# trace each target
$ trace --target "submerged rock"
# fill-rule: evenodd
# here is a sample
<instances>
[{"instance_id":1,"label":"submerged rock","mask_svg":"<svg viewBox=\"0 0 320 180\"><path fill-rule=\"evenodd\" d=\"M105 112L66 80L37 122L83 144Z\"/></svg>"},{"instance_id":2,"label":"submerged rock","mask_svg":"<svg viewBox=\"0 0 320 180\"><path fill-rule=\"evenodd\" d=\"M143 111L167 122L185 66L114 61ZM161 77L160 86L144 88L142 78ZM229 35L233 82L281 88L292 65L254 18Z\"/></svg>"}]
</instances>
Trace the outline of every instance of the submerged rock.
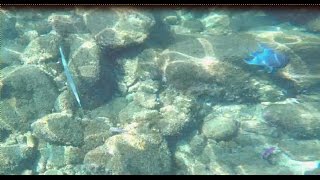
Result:
<instances>
[{"instance_id":1,"label":"submerged rock","mask_svg":"<svg viewBox=\"0 0 320 180\"><path fill-rule=\"evenodd\" d=\"M174 156L174 160L176 165L176 170L178 174L199 175L210 175L214 174L219 175L223 175L234 174L232 168L227 165L223 162L219 161L218 157L218 153L216 151L220 150L219 155L223 156L226 152L227 155L228 148L218 144L209 144L208 140L207 142L202 142L201 147L194 147L193 141L202 137L197 135L196 135L189 140L185 141L183 140L178 142ZM201 151L194 151L194 148L201 149Z\"/></svg>"},{"instance_id":2,"label":"submerged rock","mask_svg":"<svg viewBox=\"0 0 320 180\"><path fill-rule=\"evenodd\" d=\"M54 104L54 108L56 112L61 112L72 113L72 105L74 105L70 102L73 102L71 98L73 98L73 94L70 92L65 90L61 93L60 94L57 98Z\"/></svg>"},{"instance_id":3,"label":"submerged rock","mask_svg":"<svg viewBox=\"0 0 320 180\"><path fill-rule=\"evenodd\" d=\"M201 21L203 24L205 28L204 32L208 34L219 35L226 34L230 32L231 32L230 23L230 18L226 13L222 13L212 12L202 18Z\"/></svg>"},{"instance_id":4,"label":"submerged rock","mask_svg":"<svg viewBox=\"0 0 320 180\"><path fill-rule=\"evenodd\" d=\"M67 174L62 169L70 166L75 167L80 164L82 163L85 154L83 152L80 148L71 146L62 146L56 145L40 140L39 147L38 146L39 159L37 159L37 161L35 165L35 169L36 173L41 174L54 173L58 170L60 173Z\"/></svg>"},{"instance_id":5,"label":"submerged rock","mask_svg":"<svg viewBox=\"0 0 320 180\"><path fill-rule=\"evenodd\" d=\"M116 124L118 121L118 117L123 108L125 108L128 104L127 100L123 97L115 97L109 102L104 105L97 108L91 111L90 112L90 116L95 118L96 119L100 119L99 121L105 120L107 124L110 120L113 124Z\"/></svg>"},{"instance_id":6,"label":"submerged rock","mask_svg":"<svg viewBox=\"0 0 320 180\"><path fill-rule=\"evenodd\" d=\"M86 154L84 162L86 164L94 164L110 170L114 174L167 174L171 171L171 166L170 153L166 143L159 135L155 134L148 134L150 135L142 134L141 135L124 133L125 134L116 135L110 138L106 141L104 145L100 146Z\"/></svg>"},{"instance_id":7,"label":"submerged rock","mask_svg":"<svg viewBox=\"0 0 320 180\"><path fill-rule=\"evenodd\" d=\"M276 31L250 31L248 32L256 37L256 39L264 43L270 44L270 45L283 52L290 58L290 63L281 71L280 76L282 76L283 80L280 84L294 84L291 88L299 92L306 90L312 90L319 85L318 80L320 78L318 69L320 68L318 61L318 58L320 54L318 48L320 44L320 39L317 35L309 33L302 32L294 30L288 30L284 28Z\"/></svg>"},{"instance_id":8,"label":"submerged rock","mask_svg":"<svg viewBox=\"0 0 320 180\"><path fill-rule=\"evenodd\" d=\"M134 93L134 101L141 106L145 108L151 109L155 108L158 104L159 103L155 100L157 99L156 94L146 93L141 92L138 92Z\"/></svg>"},{"instance_id":9,"label":"submerged rock","mask_svg":"<svg viewBox=\"0 0 320 180\"><path fill-rule=\"evenodd\" d=\"M38 138L46 140L48 142L54 143L62 145L68 145L79 146L83 144L83 131L81 121L75 119L71 117L71 114L61 113L54 113L45 116L41 118L34 122L31 126L33 130L33 132Z\"/></svg>"},{"instance_id":10,"label":"submerged rock","mask_svg":"<svg viewBox=\"0 0 320 180\"><path fill-rule=\"evenodd\" d=\"M320 32L320 19L318 16L317 18L310 20L306 25L307 29L308 29L313 32Z\"/></svg>"},{"instance_id":11,"label":"submerged rock","mask_svg":"<svg viewBox=\"0 0 320 180\"><path fill-rule=\"evenodd\" d=\"M24 132L30 129L30 124L37 119L51 112L54 105L54 102L58 95L58 93L53 81L49 76L35 66L31 65L24 66L18 67L9 73L5 75L2 80L1 93L1 99L3 99L0 104L2 111L2 117L0 121L1 126L9 130L16 130Z\"/></svg>"},{"instance_id":12,"label":"submerged rock","mask_svg":"<svg viewBox=\"0 0 320 180\"><path fill-rule=\"evenodd\" d=\"M118 8L109 8L107 9L92 9L88 10L84 9L78 9L77 12L78 14L83 16L84 21L87 27L96 40L100 46L104 47L113 48L118 48L125 47L129 45L142 43L148 36L150 28L155 24L155 22L151 14L143 11L138 11L133 8L126 8L125 10Z\"/></svg>"},{"instance_id":13,"label":"submerged rock","mask_svg":"<svg viewBox=\"0 0 320 180\"><path fill-rule=\"evenodd\" d=\"M110 90L113 87L106 87L110 89L103 89L105 87L104 84L111 84L112 78L113 77L109 76L98 84L98 82L102 77L102 72L100 56L101 50L92 37L88 34L73 34L69 36L67 41L70 46L70 53L64 55L67 57L68 65L69 69L73 76L74 81L77 87L80 98L84 106L91 107L95 107L100 106L104 99L109 98L111 95ZM104 91L104 95L103 93L99 91ZM106 68L105 71L109 71Z\"/></svg>"},{"instance_id":14,"label":"submerged rock","mask_svg":"<svg viewBox=\"0 0 320 180\"><path fill-rule=\"evenodd\" d=\"M208 138L210 138L218 141L225 140L229 140L236 135L238 128L238 124L234 117L230 116L217 116L216 113L212 113L210 114L204 118L204 122L202 128L202 133Z\"/></svg>"},{"instance_id":15,"label":"submerged rock","mask_svg":"<svg viewBox=\"0 0 320 180\"><path fill-rule=\"evenodd\" d=\"M27 150L26 147L22 147L19 145L11 145L7 146L0 146L0 174L13 174L22 169L23 169L23 161L27 159L31 155L25 155L24 152L25 151Z\"/></svg>"},{"instance_id":16,"label":"submerged rock","mask_svg":"<svg viewBox=\"0 0 320 180\"><path fill-rule=\"evenodd\" d=\"M51 170L55 169L60 168L66 165L65 162L64 151L64 146L60 146L49 144L51 143L42 142L39 146L39 159L36 166L36 171L41 174L47 170Z\"/></svg>"},{"instance_id":17,"label":"submerged rock","mask_svg":"<svg viewBox=\"0 0 320 180\"><path fill-rule=\"evenodd\" d=\"M275 125L283 131L288 133L291 137L302 139L311 139L320 137L320 132L319 109L318 111L319 103L306 102L299 104L272 104L265 108L263 115L264 119L270 123Z\"/></svg>"},{"instance_id":18,"label":"submerged rock","mask_svg":"<svg viewBox=\"0 0 320 180\"><path fill-rule=\"evenodd\" d=\"M155 128L159 130L163 136L176 136L182 133L183 129L185 128L196 120L196 119L193 118L192 110L194 105L194 99L191 97L183 95L178 93L172 89L167 89L160 94L160 99L163 104L163 106L159 109L161 117L161 119L156 119L154 120L155 126Z\"/></svg>"},{"instance_id":19,"label":"submerged rock","mask_svg":"<svg viewBox=\"0 0 320 180\"><path fill-rule=\"evenodd\" d=\"M118 122L124 124L124 123L128 123L133 121L133 117L132 119L133 114L137 112L141 112L145 110L145 109L140 106L134 102L131 102L129 103L119 112L118 117Z\"/></svg>"},{"instance_id":20,"label":"submerged rock","mask_svg":"<svg viewBox=\"0 0 320 180\"><path fill-rule=\"evenodd\" d=\"M97 147L102 145L106 139L107 139L113 135L111 131L109 129L114 126L113 125L110 119L106 117L98 116L95 117L95 118L84 122L84 143L81 149L86 153L91 150Z\"/></svg>"},{"instance_id":21,"label":"submerged rock","mask_svg":"<svg viewBox=\"0 0 320 180\"><path fill-rule=\"evenodd\" d=\"M190 29L188 30L192 33L196 33L196 32L198 33L203 31L204 30L204 26L200 20L194 19L192 20L187 20L183 21L182 26L188 29Z\"/></svg>"},{"instance_id":22,"label":"submerged rock","mask_svg":"<svg viewBox=\"0 0 320 180\"><path fill-rule=\"evenodd\" d=\"M81 34L79 35L70 35L68 39L68 43L70 44L70 52L68 60L69 60L69 69L73 72L74 76L82 79L83 80L77 84L80 86L88 86L90 87L94 85L100 77L101 71L100 65L101 67L100 59L100 55L101 51L100 49L95 42L91 37L89 34Z\"/></svg>"},{"instance_id":23,"label":"submerged rock","mask_svg":"<svg viewBox=\"0 0 320 180\"><path fill-rule=\"evenodd\" d=\"M58 58L58 48L61 43L60 44L61 38L60 40L61 37L56 34L52 33L48 34L37 37L31 41L25 49L21 56L22 60L25 64L36 64L51 61Z\"/></svg>"},{"instance_id":24,"label":"submerged rock","mask_svg":"<svg viewBox=\"0 0 320 180\"><path fill-rule=\"evenodd\" d=\"M15 16L17 20L15 24L16 29L20 35L24 34L27 31L33 30L37 31L38 34L43 35L48 34L52 29L48 21L47 22L48 15L49 17L52 12L57 11L57 10L45 8L33 9L35 8L27 8L23 9L9 9L12 10L15 14Z\"/></svg>"},{"instance_id":25,"label":"submerged rock","mask_svg":"<svg viewBox=\"0 0 320 180\"><path fill-rule=\"evenodd\" d=\"M269 26L276 25L278 22L274 19L267 15L264 11L260 10L238 10L240 11L235 11L231 13L230 24L230 28L234 31L247 31L250 29L263 26Z\"/></svg>"},{"instance_id":26,"label":"submerged rock","mask_svg":"<svg viewBox=\"0 0 320 180\"><path fill-rule=\"evenodd\" d=\"M0 49L0 56L1 60L0 63L0 67L1 69L8 66L19 65L21 65L22 64L21 59L21 53L25 47L15 41L3 41L1 46ZM3 71L2 73L4 73Z\"/></svg>"},{"instance_id":27,"label":"submerged rock","mask_svg":"<svg viewBox=\"0 0 320 180\"><path fill-rule=\"evenodd\" d=\"M0 24L2 24L4 25L0 27L1 36L3 39L1 40L12 39L13 39L17 37L18 35L18 33L15 27L16 19L10 11L6 10L2 10L0 13Z\"/></svg>"},{"instance_id":28,"label":"submerged rock","mask_svg":"<svg viewBox=\"0 0 320 180\"><path fill-rule=\"evenodd\" d=\"M133 101L134 101L141 106L148 109L155 109L159 104L158 96L159 84L157 81L147 80L145 81L140 81L137 88L135 93L133 95ZM131 90L130 88L129 90Z\"/></svg>"},{"instance_id":29,"label":"submerged rock","mask_svg":"<svg viewBox=\"0 0 320 180\"><path fill-rule=\"evenodd\" d=\"M143 91L149 91L146 93L154 93L158 90L159 83L154 80L161 79L161 73L157 65L156 59L158 58L158 52L152 49L146 49L139 54L136 58L130 59L120 59L116 61L123 69L123 76L118 83L118 86L124 86L122 93L125 94L128 92L134 92L140 89ZM141 83L138 81L143 81Z\"/></svg>"},{"instance_id":30,"label":"submerged rock","mask_svg":"<svg viewBox=\"0 0 320 180\"><path fill-rule=\"evenodd\" d=\"M161 53L159 54L158 63L161 68L163 75L163 80L177 89L188 93L194 96L208 96L219 101L257 101L259 97L257 90L250 78L250 74L241 68L247 50L241 45L234 47L235 42L241 42L238 36L225 36L221 37L215 36L202 36L198 38L188 37L172 45ZM242 35L243 37L252 41L252 36Z\"/></svg>"},{"instance_id":31,"label":"submerged rock","mask_svg":"<svg viewBox=\"0 0 320 180\"><path fill-rule=\"evenodd\" d=\"M163 81L180 90L196 96L207 96L225 102L247 102L268 101L275 102L292 96L304 90L314 89L318 84L318 65L315 60L318 55L316 48L318 45L318 37L304 33L282 29L278 30L268 31L253 30L246 33L236 33L222 36L212 35L176 36L176 41L165 50L158 55L157 61L163 76ZM286 67L276 74L260 73L258 67L254 69L248 67L244 60L249 57L250 53L255 52L258 48L259 42L268 44L272 48L286 55L291 60Z\"/></svg>"},{"instance_id":32,"label":"submerged rock","mask_svg":"<svg viewBox=\"0 0 320 180\"><path fill-rule=\"evenodd\" d=\"M63 172L59 170L55 169L51 169L49 170L48 170L44 173L42 174L45 175L63 175Z\"/></svg>"},{"instance_id":33,"label":"submerged rock","mask_svg":"<svg viewBox=\"0 0 320 180\"><path fill-rule=\"evenodd\" d=\"M34 138L30 132L23 135L18 136L17 139L14 139L15 143L11 143L7 142L6 143L0 144L0 174L8 175L9 174L17 174L21 173L25 169L29 168L32 163L32 159L36 158L35 157L36 143L35 145Z\"/></svg>"},{"instance_id":34,"label":"submerged rock","mask_svg":"<svg viewBox=\"0 0 320 180\"><path fill-rule=\"evenodd\" d=\"M54 30L59 34L64 37L71 33L84 33L87 31L86 29L82 18L73 16L74 15L60 14L53 13L48 17L48 21L52 28Z\"/></svg>"},{"instance_id":35,"label":"submerged rock","mask_svg":"<svg viewBox=\"0 0 320 180\"><path fill-rule=\"evenodd\" d=\"M280 149L284 151L293 159L299 161L310 161L319 160L320 152L315 150L320 148L320 142L318 139L310 140L305 140L287 139L288 138L279 140L278 146L279 148Z\"/></svg>"}]
</instances>

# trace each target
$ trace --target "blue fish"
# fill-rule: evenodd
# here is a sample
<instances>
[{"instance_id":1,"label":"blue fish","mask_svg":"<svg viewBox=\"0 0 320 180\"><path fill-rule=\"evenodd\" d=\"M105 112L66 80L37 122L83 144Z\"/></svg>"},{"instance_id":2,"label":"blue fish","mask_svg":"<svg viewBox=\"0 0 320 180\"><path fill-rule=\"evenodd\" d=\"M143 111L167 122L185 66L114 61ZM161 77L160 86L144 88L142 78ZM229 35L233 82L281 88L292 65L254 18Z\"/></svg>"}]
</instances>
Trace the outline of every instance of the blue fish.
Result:
<instances>
[{"instance_id":1,"label":"blue fish","mask_svg":"<svg viewBox=\"0 0 320 180\"><path fill-rule=\"evenodd\" d=\"M65 76L66 74L68 84L76 98L77 102L81 109L81 106L82 108L80 101L78 93L74 82L70 72L68 68L68 66L61 47L60 45L59 49L61 57L62 63L64 68Z\"/></svg>"},{"instance_id":2,"label":"blue fish","mask_svg":"<svg viewBox=\"0 0 320 180\"><path fill-rule=\"evenodd\" d=\"M250 55L254 58L252 58L248 60L243 60L248 64L262 66L263 66L267 69L268 73L271 73L277 70L277 69L284 68L289 62L289 58L283 54L279 52L277 52L272 49L265 46L259 44L259 46L261 50L255 52Z\"/></svg>"}]
</instances>

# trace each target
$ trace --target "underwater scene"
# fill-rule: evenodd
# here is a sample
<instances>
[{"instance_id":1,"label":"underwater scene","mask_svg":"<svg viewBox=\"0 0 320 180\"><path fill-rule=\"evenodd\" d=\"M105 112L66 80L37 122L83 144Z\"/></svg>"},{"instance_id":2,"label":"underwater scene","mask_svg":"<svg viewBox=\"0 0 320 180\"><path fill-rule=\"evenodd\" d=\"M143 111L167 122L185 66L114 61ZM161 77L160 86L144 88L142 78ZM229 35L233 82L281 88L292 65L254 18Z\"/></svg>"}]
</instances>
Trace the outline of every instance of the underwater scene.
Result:
<instances>
[{"instance_id":1,"label":"underwater scene","mask_svg":"<svg viewBox=\"0 0 320 180\"><path fill-rule=\"evenodd\" d=\"M1 37L0 58L1 77L0 82L0 174L47 175L253 175L257 174L320 175L320 9L311 7L243 6L54 6L2 6L0 10Z\"/></svg>"}]
</instances>

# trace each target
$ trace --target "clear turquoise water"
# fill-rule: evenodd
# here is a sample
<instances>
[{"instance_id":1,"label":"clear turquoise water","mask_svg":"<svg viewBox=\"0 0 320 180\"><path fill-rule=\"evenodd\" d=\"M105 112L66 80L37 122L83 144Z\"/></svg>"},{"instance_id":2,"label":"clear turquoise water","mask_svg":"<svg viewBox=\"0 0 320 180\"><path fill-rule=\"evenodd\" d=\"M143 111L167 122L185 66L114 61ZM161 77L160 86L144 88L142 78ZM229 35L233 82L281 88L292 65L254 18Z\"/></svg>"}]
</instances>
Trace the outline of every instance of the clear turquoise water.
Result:
<instances>
[{"instance_id":1,"label":"clear turquoise water","mask_svg":"<svg viewBox=\"0 0 320 180\"><path fill-rule=\"evenodd\" d=\"M0 12L1 32L1 76L0 87L1 91L0 148L0 174L114 174L204 174L208 175L288 174L300 175L319 174L320 125L319 62L320 50L320 14L317 9L299 8L293 9L285 8L213 7L141 8L132 7L68 8L35 8L3 7ZM67 67L62 65L59 47L63 49ZM247 64L244 60L255 59L259 63ZM270 49L264 57L260 54L266 49ZM275 68L272 73L268 72L269 67ZM79 104L74 97L79 94Z\"/></svg>"}]
</instances>

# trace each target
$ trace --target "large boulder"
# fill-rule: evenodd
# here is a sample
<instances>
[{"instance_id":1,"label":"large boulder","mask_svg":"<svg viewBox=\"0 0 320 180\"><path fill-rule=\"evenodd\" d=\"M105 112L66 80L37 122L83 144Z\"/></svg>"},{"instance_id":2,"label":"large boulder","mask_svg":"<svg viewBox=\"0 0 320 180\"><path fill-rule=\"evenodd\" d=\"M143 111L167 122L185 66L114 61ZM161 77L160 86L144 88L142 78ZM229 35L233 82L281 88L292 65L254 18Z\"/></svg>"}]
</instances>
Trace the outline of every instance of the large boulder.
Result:
<instances>
[{"instance_id":1,"label":"large boulder","mask_svg":"<svg viewBox=\"0 0 320 180\"><path fill-rule=\"evenodd\" d=\"M86 154L84 161L85 164L94 164L101 167L109 169L112 173L110 174L166 174L170 172L171 168L170 152L166 143L158 134L148 134L150 135L143 134L137 134L123 133L125 134L116 135L108 139L107 140L104 145L100 146Z\"/></svg>"},{"instance_id":2,"label":"large boulder","mask_svg":"<svg viewBox=\"0 0 320 180\"><path fill-rule=\"evenodd\" d=\"M247 57L249 53L248 49L252 49L256 48L257 44L253 36L245 34L234 34L236 35L216 36L182 37L178 38L177 43L172 44L169 48L160 53L157 61L163 73L163 81L171 85L177 89L188 93L194 96L204 96L224 102L233 101L241 102L266 101L274 101L285 98L285 94L281 93L283 89L272 83L272 80L266 75L255 76L251 75L247 65L243 60Z\"/></svg>"},{"instance_id":3,"label":"large boulder","mask_svg":"<svg viewBox=\"0 0 320 180\"><path fill-rule=\"evenodd\" d=\"M167 89L160 94L159 99L163 103L159 110L160 111L161 119L154 119L155 127L160 131L162 135L167 136L171 136L173 137L179 135L190 125L196 121L193 117L194 104L194 100L192 97L180 94L179 94L172 89Z\"/></svg>"},{"instance_id":4,"label":"large boulder","mask_svg":"<svg viewBox=\"0 0 320 180\"><path fill-rule=\"evenodd\" d=\"M76 167L78 165L82 163L85 154L83 152L80 148L72 146L64 146L56 145L40 140L38 150L38 158L35 163L34 166L35 173L40 174L71 174L61 171L60 172L60 168L72 167Z\"/></svg>"},{"instance_id":5,"label":"large boulder","mask_svg":"<svg viewBox=\"0 0 320 180\"><path fill-rule=\"evenodd\" d=\"M304 103L296 104L272 104L265 108L263 115L264 119L270 123L275 125L283 131L287 133L294 138L305 139L320 138L320 130L319 111L318 106L319 108L319 103L309 102Z\"/></svg>"},{"instance_id":6,"label":"large boulder","mask_svg":"<svg viewBox=\"0 0 320 180\"><path fill-rule=\"evenodd\" d=\"M54 113L45 116L41 118L34 122L31 126L35 135L39 138L46 140L47 142L54 143L61 145L68 145L79 146L83 144L83 130L81 121L78 120L74 118L72 118L71 114L61 113Z\"/></svg>"},{"instance_id":7,"label":"large boulder","mask_svg":"<svg viewBox=\"0 0 320 180\"><path fill-rule=\"evenodd\" d=\"M115 88L114 84L114 80L111 68L111 66L106 65L107 61L101 57L101 50L93 38L88 34L71 34L65 40L64 46L61 46L68 65L68 68L73 78L74 83L77 88L77 92L83 107L88 108L93 108L97 107L101 105L111 98L112 95ZM66 80L66 76L64 72L65 71L61 71L62 67L60 67L60 75L56 75L55 80L60 89L64 88ZM66 102L64 107L60 106L58 101L57 104L57 109L66 109L68 103L73 104L69 101L75 99L66 99L65 92L63 96L61 93L60 103L64 101ZM73 96L71 90L70 90L68 95ZM58 49L55 50L58 52Z\"/></svg>"},{"instance_id":8,"label":"large boulder","mask_svg":"<svg viewBox=\"0 0 320 180\"><path fill-rule=\"evenodd\" d=\"M283 80L280 84L293 84L292 88L290 86L286 89L293 89L299 92L306 90L314 90L319 84L319 75L318 71L319 67L318 58L320 55L318 48L320 44L320 39L317 35L309 33L294 30L290 30L286 28L283 28L279 30L269 31L249 31L248 33L256 37L256 39L262 42L270 45L270 46L283 52L290 58L289 64L281 71L280 75L282 76Z\"/></svg>"},{"instance_id":9,"label":"large boulder","mask_svg":"<svg viewBox=\"0 0 320 180\"><path fill-rule=\"evenodd\" d=\"M120 8L102 8L100 9L92 9L88 10L84 9L78 9L76 13L83 17L85 24L91 33L95 38L99 45L110 48L119 48L134 44L140 44L148 37L150 28L155 24L153 16L147 12L143 11L139 11L133 8L120 9Z\"/></svg>"},{"instance_id":10,"label":"large boulder","mask_svg":"<svg viewBox=\"0 0 320 180\"><path fill-rule=\"evenodd\" d=\"M229 140L236 135L238 128L238 124L235 118L235 117L224 115L226 116L220 116L214 115L217 113L212 113L210 114L204 118L204 122L202 128L202 133L208 138L210 138L218 141L221 140Z\"/></svg>"},{"instance_id":11,"label":"large boulder","mask_svg":"<svg viewBox=\"0 0 320 180\"><path fill-rule=\"evenodd\" d=\"M119 78L118 85L121 93L125 94L134 92L139 91L143 91L149 94L154 94L157 90L160 84L156 80L161 79L161 75L160 70L157 65L156 59L158 58L158 52L153 49L146 49L139 54L134 58L126 59L128 58L122 58L117 60L118 65L123 68L123 77Z\"/></svg>"},{"instance_id":12,"label":"large boulder","mask_svg":"<svg viewBox=\"0 0 320 180\"><path fill-rule=\"evenodd\" d=\"M94 40L89 34L73 34L68 37L67 41L70 46L69 51L65 50L65 56L68 57L68 65L69 69L73 76L74 81L77 87L78 93L82 102L84 106L89 107L96 107L102 103L104 99L109 98L111 95L110 90L104 90L98 87L106 87L101 84L103 83L98 84L99 79L106 84L111 84L109 83L112 79L110 75L109 75L108 79L102 79L102 72L100 56L101 56L101 50ZM101 91L105 91L105 95L103 96Z\"/></svg>"},{"instance_id":13,"label":"large boulder","mask_svg":"<svg viewBox=\"0 0 320 180\"><path fill-rule=\"evenodd\" d=\"M64 14L52 13L48 18L47 20L50 25L51 25L53 30L54 30L59 34L64 37L65 37L70 34L83 33L89 32L88 31L85 26L82 18L74 15L68 14Z\"/></svg>"},{"instance_id":14,"label":"large boulder","mask_svg":"<svg viewBox=\"0 0 320 180\"><path fill-rule=\"evenodd\" d=\"M21 56L22 61L26 64L37 64L52 61L58 58L58 50L59 46L61 43L61 38L58 34L50 33L48 34L37 37L30 42L25 49Z\"/></svg>"},{"instance_id":15,"label":"large boulder","mask_svg":"<svg viewBox=\"0 0 320 180\"><path fill-rule=\"evenodd\" d=\"M49 16L54 12L58 10L54 9L43 8L37 9L30 8L20 9L15 9L11 8L13 9L8 9L15 14L16 20L15 27L19 34L20 35L24 34L26 32L31 30L35 30L40 35L44 35L49 33L52 29L52 28L47 20L48 16Z\"/></svg>"},{"instance_id":16,"label":"large boulder","mask_svg":"<svg viewBox=\"0 0 320 180\"><path fill-rule=\"evenodd\" d=\"M12 12L4 10L0 12L0 23L6 25L1 26L0 31L2 33L1 35L3 39L1 40L9 39L13 39L17 37L18 35L18 33L15 27L16 19L12 13Z\"/></svg>"},{"instance_id":17,"label":"large boulder","mask_svg":"<svg viewBox=\"0 0 320 180\"><path fill-rule=\"evenodd\" d=\"M2 117L0 121L1 126L9 130L15 130L24 132L30 129L30 124L37 119L51 112L53 108L55 99L57 98L58 94L57 90L52 79L45 73L41 70L35 66L31 65L27 65L18 67L7 73L5 75L1 81L1 99L3 99L0 104L2 111Z\"/></svg>"}]
</instances>

